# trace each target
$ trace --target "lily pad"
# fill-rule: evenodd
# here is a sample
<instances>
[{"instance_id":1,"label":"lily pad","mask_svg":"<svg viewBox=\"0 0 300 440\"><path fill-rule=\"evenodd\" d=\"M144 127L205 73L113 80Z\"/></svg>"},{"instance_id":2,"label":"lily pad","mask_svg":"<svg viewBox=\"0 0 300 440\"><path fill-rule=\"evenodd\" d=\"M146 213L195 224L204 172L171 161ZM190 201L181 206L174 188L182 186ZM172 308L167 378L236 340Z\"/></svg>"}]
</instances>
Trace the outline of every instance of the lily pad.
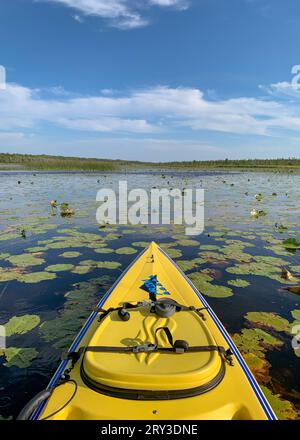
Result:
<instances>
[{"instance_id":1,"label":"lily pad","mask_svg":"<svg viewBox=\"0 0 300 440\"><path fill-rule=\"evenodd\" d=\"M76 251L68 251L66 252L65 252L59 255L60 257L67 258L76 258L82 255L80 252Z\"/></svg>"},{"instance_id":2,"label":"lily pad","mask_svg":"<svg viewBox=\"0 0 300 440\"><path fill-rule=\"evenodd\" d=\"M124 255L128 255L136 253L137 251L136 249L129 247L124 247L120 248L115 251L117 254Z\"/></svg>"},{"instance_id":3,"label":"lily pad","mask_svg":"<svg viewBox=\"0 0 300 440\"><path fill-rule=\"evenodd\" d=\"M264 358L259 357L256 355L252 353L247 353L243 355L243 356L248 366L255 377L259 382L260 383L268 383L271 379L269 372L269 371L271 367L270 363Z\"/></svg>"},{"instance_id":4,"label":"lily pad","mask_svg":"<svg viewBox=\"0 0 300 440\"><path fill-rule=\"evenodd\" d=\"M200 258L195 258L197 259L189 260L179 260L178 259L177 264L184 272L190 270L191 270L199 266L200 265L205 263L205 260L204 260Z\"/></svg>"},{"instance_id":5,"label":"lily pad","mask_svg":"<svg viewBox=\"0 0 300 440\"><path fill-rule=\"evenodd\" d=\"M54 273L58 272L69 271L73 269L74 267L74 265L70 264L56 264L54 265L50 265L44 269L46 270L44 271L50 272L54 272Z\"/></svg>"},{"instance_id":6,"label":"lily pad","mask_svg":"<svg viewBox=\"0 0 300 440\"><path fill-rule=\"evenodd\" d=\"M73 285L73 289L65 294L66 301L63 308L56 318L43 322L40 327L42 336L45 341L53 343L54 347L60 349L65 349L69 347L78 331L80 330L83 324L88 317L92 310L92 306L95 304L111 285L115 279L106 275L105 276L94 278L86 282L77 283Z\"/></svg>"},{"instance_id":7,"label":"lily pad","mask_svg":"<svg viewBox=\"0 0 300 440\"><path fill-rule=\"evenodd\" d=\"M190 279L199 291L201 293L207 296L217 298L225 298L229 297L233 295L233 290L227 287L214 284L209 283L214 280L209 274L199 272L195 272L188 275Z\"/></svg>"},{"instance_id":8,"label":"lily pad","mask_svg":"<svg viewBox=\"0 0 300 440\"><path fill-rule=\"evenodd\" d=\"M24 334L30 331L40 324L40 317L37 315L24 315L19 317L15 316L10 319L5 325L6 336L8 337L13 335L20 334Z\"/></svg>"},{"instance_id":9,"label":"lily pad","mask_svg":"<svg viewBox=\"0 0 300 440\"><path fill-rule=\"evenodd\" d=\"M27 274L22 274L18 279L18 281L25 283L39 283L39 282L52 280L56 278L56 275L57 274L44 271L45 272L35 272Z\"/></svg>"},{"instance_id":10,"label":"lily pad","mask_svg":"<svg viewBox=\"0 0 300 440\"><path fill-rule=\"evenodd\" d=\"M8 261L12 264L16 266L27 267L35 266L44 264L45 260L41 258L37 258L37 257L31 254L23 253L25 254L16 255L12 255L6 258L6 261Z\"/></svg>"},{"instance_id":11,"label":"lily pad","mask_svg":"<svg viewBox=\"0 0 300 440\"><path fill-rule=\"evenodd\" d=\"M243 354L251 353L261 358L264 358L266 351L283 346L283 341L276 338L263 330L259 328L252 328L250 329L243 329L241 333L234 334L233 339L235 343L239 349Z\"/></svg>"},{"instance_id":12,"label":"lily pad","mask_svg":"<svg viewBox=\"0 0 300 440\"><path fill-rule=\"evenodd\" d=\"M248 312L245 317L246 320L257 325L263 327L261 328L266 328L273 329L280 332L290 332L290 326L289 321L283 318L277 314L268 312Z\"/></svg>"},{"instance_id":13,"label":"lily pad","mask_svg":"<svg viewBox=\"0 0 300 440\"><path fill-rule=\"evenodd\" d=\"M294 238L289 238L283 241L283 246L288 250L296 250L300 248L300 243Z\"/></svg>"},{"instance_id":14,"label":"lily pad","mask_svg":"<svg viewBox=\"0 0 300 440\"><path fill-rule=\"evenodd\" d=\"M138 242L134 242L133 241L132 246L145 248L149 246L150 242L142 241Z\"/></svg>"},{"instance_id":15,"label":"lily pad","mask_svg":"<svg viewBox=\"0 0 300 440\"><path fill-rule=\"evenodd\" d=\"M262 390L265 396L270 404L276 415L278 419L283 420L294 420L298 419L298 413L296 409L292 403L288 401L283 399L281 395L277 394L273 394L267 387L263 386L262 385Z\"/></svg>"},{"instance_id":16,"label":"lily pad","mask_svg":"<svg viewBox=\"0 0 300 440\"><path fill-rule=\"evenodd\" d=\"M5 361L3 365L6 367L12 367L12 366L20 368L28 368L33 360L37 357L38 353L36 349L32 348L22 348L10 347L4 350Z\"/></svg>"},{"instance_id":17,"label":"lily pad","mask_svg":"<svg viewBox=\"0 0 300 440\"><path fill-rule=\"evenodd\" d=\"M230 280L226 283L235 287L242 288L244 288L250 285L250 283L248 281L240 279L236 279L234 280Z\"/></svg>"},{"instance_id":18,"label":"lily pad","mask_svg":"<svg viewBox=\"0 0 300 440\"><path fill-rule=\"evenodd\" d=\"M101 254L106 254L113 253L116 251L113 249L104 247L102 248L94 249L95 252Z\"/></svg>"}]
</instances>

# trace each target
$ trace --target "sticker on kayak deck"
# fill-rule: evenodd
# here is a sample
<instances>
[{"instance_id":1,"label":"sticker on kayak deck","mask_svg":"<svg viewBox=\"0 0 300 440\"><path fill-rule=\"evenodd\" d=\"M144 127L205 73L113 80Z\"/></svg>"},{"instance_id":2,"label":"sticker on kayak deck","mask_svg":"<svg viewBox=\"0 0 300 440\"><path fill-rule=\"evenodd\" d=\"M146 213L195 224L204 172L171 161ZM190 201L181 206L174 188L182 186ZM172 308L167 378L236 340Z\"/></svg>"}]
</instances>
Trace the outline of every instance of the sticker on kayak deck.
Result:
<instances>
[{"instance_id":1,"label":"sticker on kayak deck","mask_svg":"<svg viewBox=\"0 0 300 440\"><path fill-rule=\"evenodd\" d=\"M170 295L170 294L165 288L158 280L156 275L150 275L148 279L144 280L143 279L144 283L141 287L141 289L145 290L147 292L151 295L157 296L158 295Z\"/></svg>"}]
</instances>

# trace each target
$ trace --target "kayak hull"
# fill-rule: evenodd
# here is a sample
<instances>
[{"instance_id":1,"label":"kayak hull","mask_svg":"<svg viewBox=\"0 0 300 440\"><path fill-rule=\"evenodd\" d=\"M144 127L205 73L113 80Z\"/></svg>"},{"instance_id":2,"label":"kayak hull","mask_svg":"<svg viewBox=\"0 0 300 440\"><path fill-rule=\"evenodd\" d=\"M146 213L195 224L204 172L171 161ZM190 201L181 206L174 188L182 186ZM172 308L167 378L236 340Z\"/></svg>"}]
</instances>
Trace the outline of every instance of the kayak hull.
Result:
<instances>
[{"instance_id":1,"label":"kayak hull","mask_svg":"<svg viewBox=\"0 0 300 440\"><path fill-rule=\"evenodd\" d=\"M106 309L119 307L124 302L148 301L154 293L158 298L171 298L181 305L202 309L205 320L193 312L183 311L172 317L157 317L146 309L130 311L130 319L126 323L118 318L117 311L113 311L99 324L98 312L93 312L70 348L70 352L78 351L81 347L98 346L132 346L149 342L165 347L169 344L161 329L167 327L175 339L186 340L190 346L213 345L230 349L233 354L233 367L223 360L218 352L202 353L101 353L87 352L74 366L70 373L71 381L56 386L64 371L71 365L67 361L63 361L49 384L49 389L53 389L50 398L35 411L32 419L74 420L238 420L272 420L276 418L270 406L235 345L223 326L204 298L191 282L165 252L152 242L121 276L101 300L98 306Z\"/></svg>"}]
</instances>

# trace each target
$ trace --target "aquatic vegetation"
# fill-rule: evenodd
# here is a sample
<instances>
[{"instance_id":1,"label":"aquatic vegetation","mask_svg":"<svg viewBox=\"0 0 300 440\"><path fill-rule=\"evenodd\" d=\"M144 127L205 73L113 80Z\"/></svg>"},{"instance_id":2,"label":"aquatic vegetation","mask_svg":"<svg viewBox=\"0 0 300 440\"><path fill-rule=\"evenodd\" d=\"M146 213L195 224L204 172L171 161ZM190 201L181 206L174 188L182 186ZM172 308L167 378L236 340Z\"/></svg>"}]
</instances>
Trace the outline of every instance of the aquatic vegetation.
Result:
<instances>
[{"instance_id":1,"label":"aquatic vegetation","mask_svg":"<svg viewBox=\"0 0 300 440\"><path fill-rule=\"evenodd\" d=\"M10 319L5 325L6 336L8 337L13 335L20 334L24 334L30 331L39 325L40 321L40 317L37 315L24 315L19 317L15 316Z\"/></svg>"},{"instance_id":2,"label":"aquatic vegetation","mask_svg":"<svg viewBox=\"0 0 300 440\"><path fill-rule=\"evenodd\" d=\"M290 329L290 325L289 321L283 318L277 314L268 312L249 312L245 315L245 319L251 323L252 323L259 327L273 329L279 332L285 332L289 333Z\"/></svg>"},{"instance_id":3,"label":"aquatic vegetation","mask_svg":"<svg viewBox=\"0 0 300 440\"><path fill-rule=\"evenodd\" d=\"M288 229L288 227L283 225L284 224L281 224L275 223L274 229L275 227L276 232L283 233L287 231Z\"/></svg>"},{"instance_id":4,"label":"aquatic vegetation","mask_svg":"<svg viewBox=\"0 0 300 440\"><path fill-rule=\"evenodd\" d=\"M74 337L90 314L91 306L96 303L111 285L115 279L106 275L101 277L91 279L86 282L75 283L72 290L65 294L66 301L63 308L56 318L43 322L40 326L41 335L45 341L52 343L55 348L60 349L67 349L73 341Z\"/></svg>"},{"instance_id":5,"label":"aquatic vegetation","mask_svg":"<svg viewBox=\"0 0 300 440\"><path fill-rule=\"evenodd\" d=\"M134 242L133 241L132 246L138 247L140 247L144 248L149 246L150 242L142 241L138 242Z\"/></svg>"},{"instance_id":6,"label":"aquatic vegetation","mask_svg":"<svg viewBox=\"0 0 300 440\"><path fill-rule=\"evenodd\" d=\"M88 272L91 271L95 269L109 269L113 270L118 269L121 265L121 263L113 261L102 261L88 260L84 260L79 263L79 266L83 267L84 268L89 268ZM72 271L73 273L78 267L77 265ZM87 273L87 272L83 272L83 273Z\"/></svg>"},{"instance_id":7,"label":"aquatic vegetation","mask_svg":"<svg viewBox=\"0 0 300 440\"><path fill-rule=\"evenodd\" d=\"M215 245L201 245L200 248L202 250L213 251L217 250L215 251L219 250L219 246Z\"/></svg>"},{"instance_id":8,"label":"aquatic vegetation","mask_svg":"<svg viewBox=\"0 0 300 440\"><path fill-rule=\"evenodd\" d=\"M45 260L41 258L39 258L31 254L23 253L25 254L16 255L12 255L6 258L6 261L8 261L12 264L16 266L27 267L35 266L44 264Z\"/></svg>"},{"instance_id":9,"label":"aquatic vegetation","mask_svg":"<svg viewBox=\"0 0 300 440\"><path fill-rule=\"evenodd\" d=\"M5 362L2 364L6 367L12 367L12 366L20 368L28 368L33 360L37 357L38 353L36 349L32 348L23 348L9 347L2 351L4 352L3 353L5 358Z\"/></svg>"},{"instance_id":10,"label":"aquatic vegetation","mask_svg":"<svg viewBox=\"0 0 300 440\"><path fill-rule=\"evenodd\" d=\"M277 394L273 394L266 386L262 386L262 390L270 404L276 415L278 419L283 420L293 420L297 419L299 414L298 413L296 409L292 403L288 401L283 399L281 395Z\"/></svg>"},{"instance_id":11,"label":"aquatic vegetation","mask_svg":"<svg viewBox=\"0 0 300 440\"><path fill-rule=\"evenodd\" d=\"M218 264L221 263L227 263L225 255L221 253L210 251L204 251L198 253L199 257L205 260L205 262L214 264L214 263Z\"/></svg>"},{"instance_id":12,"label":"aquatic vegetation","mask_svg":"<svg viewBox=\"0 0 300 440\"><path fill-rule=\"evenodd\" d=\"M50 272L58 272L69 271L73 269L74 267L74 265L70 264L56 264L54 265L50 265L45 268L45 271Z\"/></svg>"},{"instance_id":13,"label":"aquatic vegetation","mask_svg":"<svg viewBox=\"0 0 300 440\"><path fill-rule=\"evenodd\" d=\"M70 251L68 252L69 251L65 252L59 255L60 257L67 258L76 258L82 255L80 252L76 251Z\"/></svg>"},{"instance_id":14,"label":"aquatic vegetation","mask_svg":"<svg viewBox=\"0 0 300 440\"><path fill-rule=\"evenodd\" d=\"M176 245L184 247L197 246L199 245L199 242L195 240L184 238L180 239L178 239Z\"/></svg>"},{"instance_id":15,"label":"aquatic vegetation","mask_svg":"<svg viewBox=\"0 0 300 440\"><path fill-rule=\"evenodd\" d=\"M236 279L234 280L230 280L226 283L235 287L242 288L244 288L250 285L250 283L248 281L240 279Z\"/></svg>"},{"instance_id":16,"label":"aquatic vegetation","mask_svg":"<svg viewBox=\"0 0 300 440\"><path fill-rule=\"evenodd\" d=\"M52 280L56 278L56 275L57 274L44 271L45 272L37 272L25 274L21 274L17 279L19 279L17 280L23 283L38 283L44 281L48 281Z\"/></svg>"},{"instance_id":17,"label":"aquatic vegetation","mask_svg":"<svg viewBox=\"0 0 300 440\"><path fill-rule=\"evenodd\" d=\"M170 257L170 258L175 259L182 257L182 252L180 250L176 249L174 249L168 246L169 245L162 244L161 247Z\"/></svg>"},{"instance_id":18,"label":"aquatic vegetation","mask_svg":"<svg viewBox=\"0 0 300 440\"><path fill-rule=\"evenodd\" d=\"M71 208L70 208L68 203L64 202L63 201L60 205L60 215L63 217L70 217L74 215L74 210Z\"/></svg>"},{"instance_id":19,"label":"aquatic vegetation","mask_svg":"<svg viewBox=\"0 0 300 440\"><path fill-rule=\"evenodd\" d=\"M177 264L184 272L190 270L191 270L199 266L200 265L205 263L205 260L204 260L200 258L194 258L196 259L188 260L179 260L178 259Z\"/></svg>"},{"instance_id":20,"label":"aquatic vegetation","mask_svg":"<svg viewBox=\"0 0 300 440\"><path fill-rule=\"evenodd\" d=\"M269 371L271 367L270 363L264 358L258 356L252 353L247 353L243 355L244 359L257 380L262 384L268 383L271 379L271 377L269 373Z\"/></svg>"},{"instance_id":21,"label":"aquatic vegetation","mask_svg":"<svg viewBox=\"0 0 300 440\"><path fill-rule=\"evenodd\" d=\"M250 329L243 329L241 333L237 333L233 335L233 339L235 343L241 352L241 353L246 354L250 353L255 355L260 358L264 358L267 351L276 348L283 346L283 341L276 338L263 330L259 328L252 328Z\"/></svg>"},{"instance_id":22,"label":"aquatic vegetation","mask_svg":"<svg viewBox=\"0 0 300 440\"><path fill-rule=\"evenodd\" d=\"M300 243L294 238L289 238L283 241L283 246L288 250L296 250L300 248Z\"/></svg>"},{"instance_id":23,"label":"aquatic vegetation","mask_svg":"<svg viewBox=\"0 0 300 440\"><path fill-rule=\"evenodd\" d=\"M189 278L195 286L199 291L201 293L207 296L217 298L225 298L229 297L233 295L233 291L230 288L223 286L209 283L214 280L211 276L202 272L195 272L188 275Z\"/></svg>"},{"instance_id":24,"label":"aquatic vegetation","mask_svg":"<svg viewBox=\"0 0 300 440\"><path fill-rule=\"evenodd\" d=\"M120 248L115 251L117 254L124 255L128 255L136 253L137 251L136 249L129 247L122 247L124 248Z\"/></svg>"},{"instance_id":25,"label":"aquatic vegetation","mask_svg":"<svg viewBox=\"0 0 300 440\"><path fill-rule=\"evenodd\" d=\"M247 264L237 264L233 266L226 268L226 271L231 274L240 275L250 275L266 277L277 281L281 283L285 283L286 284L290 283L290 280L285 280L281 278L281 268L264 262L251 262Z\"/></svg>"},{"instance_id":26,"label":"aquatic vegetation","mask_svg":"<svg viewBox=\"0 0 300 440\"><path fill-rule=\"evenodd\" d=\"M0 253L0 260L4 260L8 258L10 255L9 253Z\"/></svg>"},{"instance_id":27,"label":"aquatic vegetation","mask_svg":"<svg viewBox=\"0 0 300 440\"><path fill-rule=\"evenodd\" d=\"M109 248L105 247L102 247L94 249L94 253L95 252L99 254L103 254L114 253L115 251L116 250Z\"/></svg>"},{"instance_id":28,"label":"aquatic vegetation","mask_svg":"<svg viewBox=\"0 0 300 440\"><path fill-rule=\"evenodd\" d=\"M262 217L267 215L267 213L263 210L252 209L251 213L250 213L253 218L255 218Z\"/></svg>"}]
</instances>

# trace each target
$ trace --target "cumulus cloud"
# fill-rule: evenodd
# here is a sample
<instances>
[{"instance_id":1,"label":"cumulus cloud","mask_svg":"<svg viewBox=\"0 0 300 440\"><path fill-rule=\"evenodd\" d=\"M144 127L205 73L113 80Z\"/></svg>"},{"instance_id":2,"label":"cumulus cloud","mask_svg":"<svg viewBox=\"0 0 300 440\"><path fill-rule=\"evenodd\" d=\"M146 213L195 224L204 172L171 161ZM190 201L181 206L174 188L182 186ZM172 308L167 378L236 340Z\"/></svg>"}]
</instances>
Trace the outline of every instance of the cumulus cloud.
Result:
<instances>
[{"instance_id":1,"label":"cumulus cloud","mask_svg":"<svg viewBox=\"0 0 300 440\"><path fill-rule=\"evenodd\" d=\"M79 130L89 132L110 133L173 133L177 128L194 131L202 131L206 130L238 134L269 136L279 129L300 131L300 112L299 107L275 100L244 97L224 100L209 100L201 90L193 88L175 88L160 86L132 92L125 95L101 94L94 96L70 96L66 93L60 95L55 93L50 97L44 99L42 91L27 88L20 85L7 83L6 90L0 92L0 131L17 131L37 129L44 123L65 128L69 130Z\"/></svg>"},{"instance_id":2,"label":"cumulus cloud","mask_svg":"<svg viewBox=\"0 0 300 440\"><path fill-rule=\"evenodd\" d=\"M183 10L188 8L189 4L187 0L145 0L143 3L135 0L40 0L38 1L53 2L69 7L86 16L93 16L102 18L107 20L110 25L123 29L131 29L146 26L148 21L143 15L146 6L175 7L176 9ZM73 17L78 21L82 21L80 15L77 14Z\"/></svg>"}]
</instances>

